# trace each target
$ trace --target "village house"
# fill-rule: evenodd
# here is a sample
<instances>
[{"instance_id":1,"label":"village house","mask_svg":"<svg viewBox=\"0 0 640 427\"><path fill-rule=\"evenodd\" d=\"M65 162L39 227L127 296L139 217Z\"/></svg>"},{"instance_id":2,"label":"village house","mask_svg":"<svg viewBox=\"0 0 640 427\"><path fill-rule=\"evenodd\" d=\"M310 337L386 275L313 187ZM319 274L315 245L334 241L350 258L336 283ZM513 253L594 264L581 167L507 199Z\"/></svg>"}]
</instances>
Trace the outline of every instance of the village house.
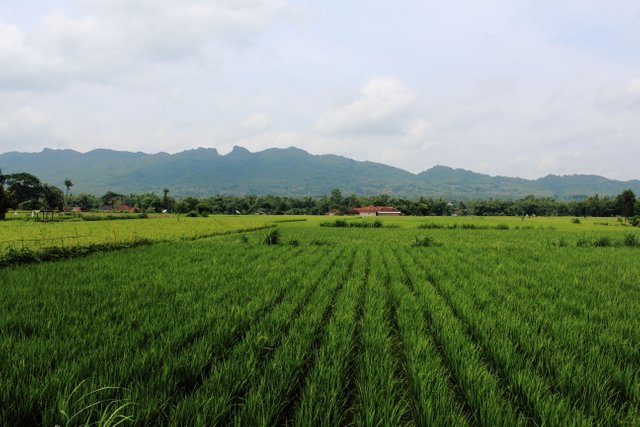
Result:
<instances>
[{"instance_id":1,"label":"village house","mask_svg":"<svg viewBox=\"0 0 640 427\"><path fill-rule=\"evenodd\" d=\"M400 211L393 207L387 206L364 206L366 207L353 208L352 211L357 214L361 216L399 216L403 214Z\"/></svg>"}]
</instances>

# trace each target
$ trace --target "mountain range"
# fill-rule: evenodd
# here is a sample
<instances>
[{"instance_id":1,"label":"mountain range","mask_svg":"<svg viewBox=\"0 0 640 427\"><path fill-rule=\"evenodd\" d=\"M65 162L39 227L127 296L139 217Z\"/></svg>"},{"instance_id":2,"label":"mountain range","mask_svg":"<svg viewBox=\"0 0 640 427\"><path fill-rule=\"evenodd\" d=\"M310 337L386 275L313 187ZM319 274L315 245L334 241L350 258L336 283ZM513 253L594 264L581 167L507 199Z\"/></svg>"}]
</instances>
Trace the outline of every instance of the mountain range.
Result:
<instances>
[{"instance_id":1,"label":"mountain range","mask_svg":"<svg viewBox=\"0 0 640 427\"><path fill-rule=\"evenodd\" d=\"M27 172L37 176L43 181L62 188L66 177L74 183L72 193L85 192L100 195L110 191L121 193L161 192L166 187L173 196L206 196L220 194L249 194L262 195L315 196L328 194L333 188L338 188L345 194L371 195L380 193L409 197L425 196L459 200L481 198L519 198L528 195L553 197L561 199L578 198L596 194L613 196L628 188L640 195L640 180L618 181L594 175L550 175L535 180L489 175L443 166L436 166L417 174L384 164L365 161L358 161L335 155L314 155L294 147L283 149L275 148L253 153L244 148L235 146L229 154L221 155L213 148L199 148L174 154L162 153L151 154L99 149L83 153L72 150L45 149L38 153L8 152L0 155L0 167L4 173Z\"/></svg>"}]
</instances>

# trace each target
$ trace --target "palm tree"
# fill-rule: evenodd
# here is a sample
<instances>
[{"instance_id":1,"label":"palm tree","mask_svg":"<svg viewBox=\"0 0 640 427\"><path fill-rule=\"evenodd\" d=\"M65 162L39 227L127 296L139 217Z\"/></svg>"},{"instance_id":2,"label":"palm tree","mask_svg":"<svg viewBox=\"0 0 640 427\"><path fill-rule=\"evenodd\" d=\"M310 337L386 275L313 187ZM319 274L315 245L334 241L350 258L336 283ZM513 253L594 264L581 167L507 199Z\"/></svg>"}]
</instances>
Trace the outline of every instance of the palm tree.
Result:
<instances>
[{"instance_id":1,"label":"palm tree","mask_svg":"<svg viewBox=\"0 0 640 427\"><path fill-rule=\"evenodd\" d=\"M73 185L72 181L68 178L65 178L64 183L65 187L66 187L65 206L65 210L69 209L68 208L67 204L68 204L69 193L70 189Z\"/></svg>"}]
</instances>

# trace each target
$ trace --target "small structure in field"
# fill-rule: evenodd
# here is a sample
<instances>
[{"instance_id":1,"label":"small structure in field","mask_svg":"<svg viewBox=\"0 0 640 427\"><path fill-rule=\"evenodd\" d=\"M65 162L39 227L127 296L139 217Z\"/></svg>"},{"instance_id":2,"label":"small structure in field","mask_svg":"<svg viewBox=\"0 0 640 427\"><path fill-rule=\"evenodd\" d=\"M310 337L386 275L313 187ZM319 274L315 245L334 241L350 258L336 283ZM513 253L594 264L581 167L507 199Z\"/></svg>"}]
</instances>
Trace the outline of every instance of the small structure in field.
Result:
<instances>
[{"instance_id":1,"label":"small structure in field","mask_svg":"<svg viewBox=\"0 0 640 427\"><path fill-rule=\"evenodd\" d=\"M366 207L353 208L352 211L361 216L399 216L403 214L400 211L393 207L389 206L364 206Z\"/></svg>"},{"instance_id":2,"label":"small structure in field","mask_svg":"<svg viewBox=\"0 0 640 427\"><path fill-rule=\"evenodd\" d=\"M117 211L132 213L135 211L135 208L134 208L124 204L116 208Z\"/></svg>"}]
</instances>

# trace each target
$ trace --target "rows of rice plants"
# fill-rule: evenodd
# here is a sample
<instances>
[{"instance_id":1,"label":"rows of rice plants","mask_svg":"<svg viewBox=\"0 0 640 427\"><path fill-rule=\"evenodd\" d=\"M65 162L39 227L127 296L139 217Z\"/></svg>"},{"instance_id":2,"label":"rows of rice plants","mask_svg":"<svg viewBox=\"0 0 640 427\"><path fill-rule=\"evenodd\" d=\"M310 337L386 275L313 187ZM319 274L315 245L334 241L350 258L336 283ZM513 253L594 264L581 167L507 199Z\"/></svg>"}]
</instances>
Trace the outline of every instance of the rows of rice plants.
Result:
<instances>
[{"instance_id":1,"label":"rows of rice plants","mask_svg":"<svg viewBox=\"0 0 640 427\"><path fill-rule=\"evenodd\" d=\"M0 384L0 425L73 425L109 420L145 425L507 425L637 425L640 421L640 271L636 248L550 247L546 242L558 236L576 237L565 229L525 229L418 228L416 219L392 219L399 227L319 227L320 219L278 224L279 238L265 245L266 232L169 243L92 255L87 258L0 269ZM609 227L615 239L623 231Z\"/></svg>"},{"instance_id":2,"label":"rows of rice plants","mask_svg":"<svg viewBox=\"0 0 640 427\"><path fill-rule=\"evenodd\" d=\"M461 274L448 268L439 269L437 278L447 299L454 300L455 309L466 321L476 337L500 359L510 372L516 368L536 371L525 376L526 380L538 375L541 389L556 390L555 395L548 398L557 403L565 396L565 400L591 417L615 424L625 419L636 419L638 415L638 366L636 362L639 349L629 347L630 342L620 341L629 325L636 321L629 316L629 304L621 301L606 314L600 310L610 304L602 295L594 298L594 294L603 293L597 273L583 275L577 270L563 279L583 276L589 286L576 285L569 287L554 280L553 268L548 271L529 272L525 275L512 264L507 285L499 277L488 281L486 267L472 262L472 266L461 281ZM521 291L512 285L522 281L537 288L536 276L543 280L545 289L556 288L556 298L545 302L539 294L533 304L531 298L522 298ZM594 318L608 318L607 336L610 344L613 335L621 349L603 352L596 344L602 337L601 325L593 322ZM481 301L489 301L498 286L502 288L500 295L501 304L488 304L486 316L477 315ZM565 413L568 419L580 419L575 409ZM550 412L559 416L563 412L551 405ZM504 330L504 335L495 336L495 330ZM544 306L545 314L541 314L537 306ZM593 344L585 351L585 343ZM619 312L623 319L616 319ZM620 313L619 306L626 308ZM627 356L619 357L625 351Z\"/></svg>"},{"instance_id":3,"label":"rows of rice plants","mask_svg":"<svg viewBox=\"0 0 640 427\"><path fill-rule=\"evenodd\" d=\"M159 241L196 239L235 231L250 230L273 224L275 217L259 216L220 216L205 218L190 218L175 216L152 218L133 221L59 222L8 221L0 223L0 256L12 249L22 249L41 250L52 247L64 248L109 243L113 244L146 240Z\"/></svg>"}]
</instances>

